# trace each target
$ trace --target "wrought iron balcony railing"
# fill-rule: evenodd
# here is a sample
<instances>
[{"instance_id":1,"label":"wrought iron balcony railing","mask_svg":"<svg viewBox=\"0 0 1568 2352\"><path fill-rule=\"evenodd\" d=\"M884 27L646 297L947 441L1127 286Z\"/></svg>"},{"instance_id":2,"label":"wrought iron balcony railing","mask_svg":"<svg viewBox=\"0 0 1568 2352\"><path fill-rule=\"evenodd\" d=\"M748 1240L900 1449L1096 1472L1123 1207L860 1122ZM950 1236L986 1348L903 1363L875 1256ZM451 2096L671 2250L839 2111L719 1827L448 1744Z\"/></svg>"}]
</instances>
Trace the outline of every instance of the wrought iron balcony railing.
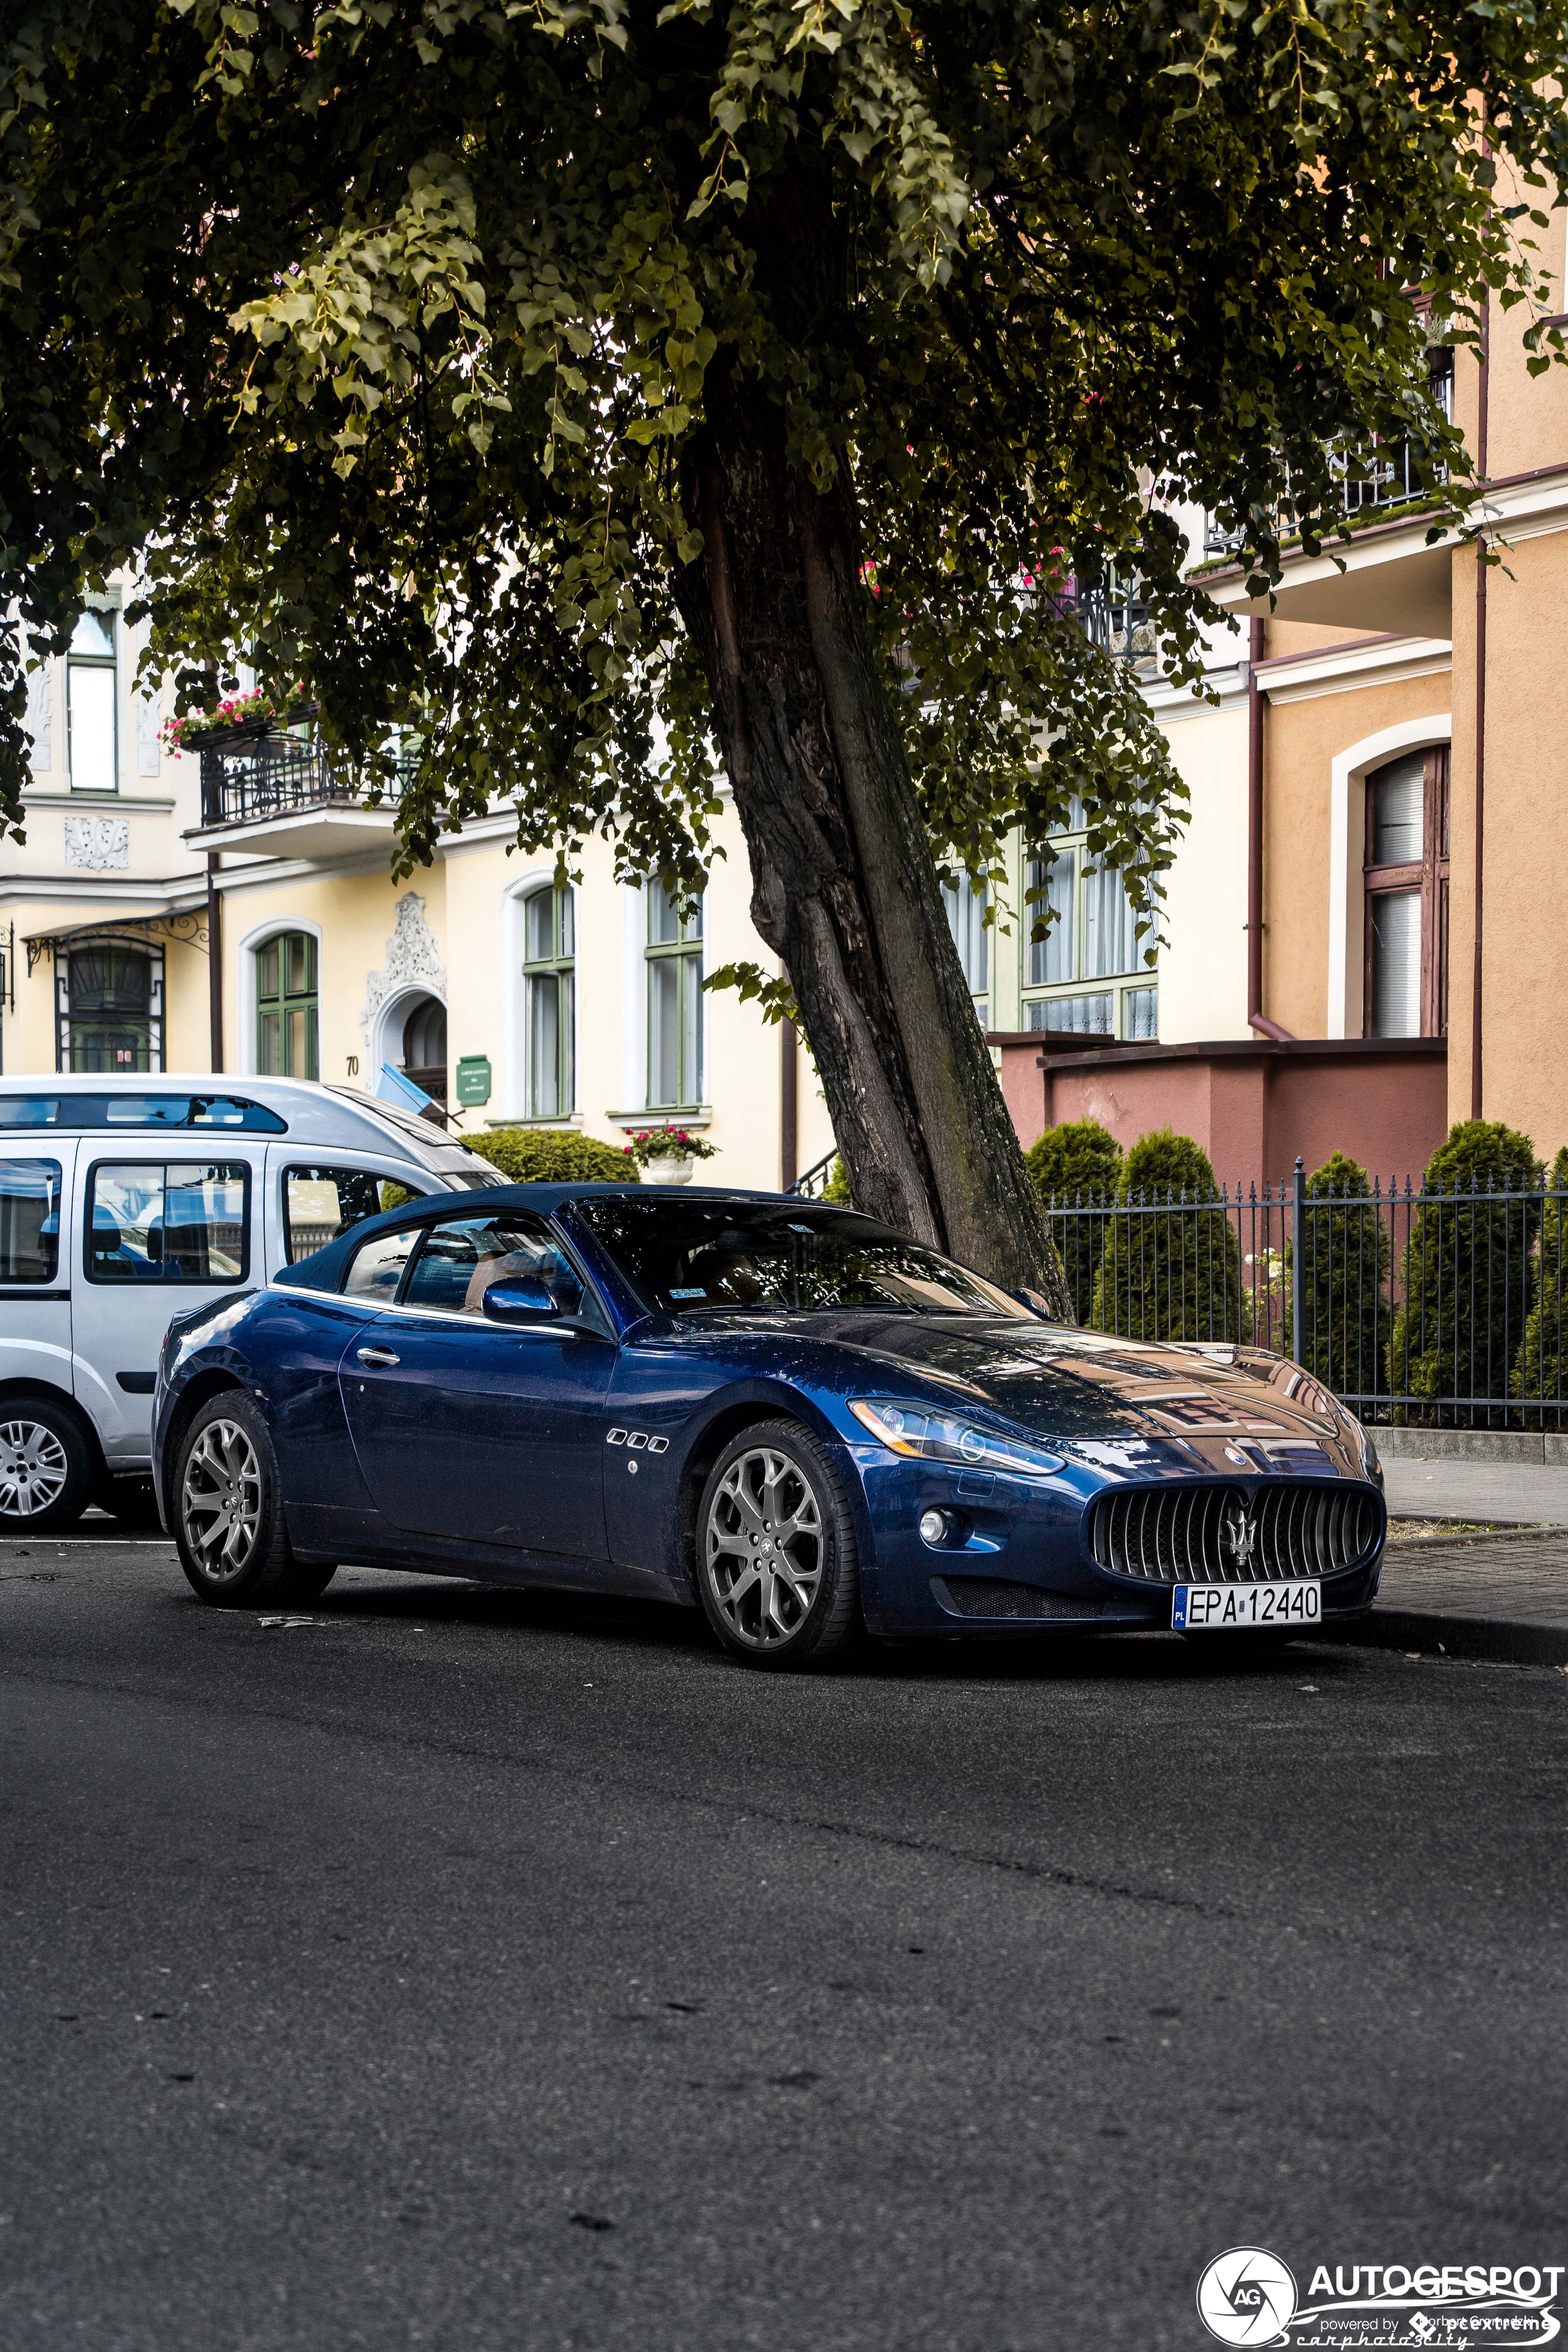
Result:
<instances>
[{"instance_id":1,"label":"wrought iron balcony railing","mask_svg":"<svg viewBox=\"0 0 1568 2352\"><path fill-rule=\"evenodd\" d=\"M374 788L362 772L317 741L287 732L238 736L230 742L204 744L201 753L202 825L251 824L271 817L330 806L368 805ZM379 806L390 806L396 800L416 757L411 748L400 753L397 783L379 796Z\"/></svg>"},{"instance_id":2,"label":"wrought iron balcony railing","mask_svg":"<svg viewBox=\"0 0 1568 2352\"><path fill-rule=\"evenodd\" d=\"M1331 452L1330 470L1339 482L1338 513L1351 523L1382 511L1416 503L1436 494L1447 482L1447 468L1426 458L1412 443L1376 444L1354 457L1349 450ZM1207 556L1235 554L1243 544L1243 534L1223 530L1212 513L1205 517L1204 549ZM1287 492L1276 512L1276 526L1283 539L1300 534L1287 475ZM1324 517L1325 527L1332 527L1333 515Z\"/></svg>"}]
</instances>

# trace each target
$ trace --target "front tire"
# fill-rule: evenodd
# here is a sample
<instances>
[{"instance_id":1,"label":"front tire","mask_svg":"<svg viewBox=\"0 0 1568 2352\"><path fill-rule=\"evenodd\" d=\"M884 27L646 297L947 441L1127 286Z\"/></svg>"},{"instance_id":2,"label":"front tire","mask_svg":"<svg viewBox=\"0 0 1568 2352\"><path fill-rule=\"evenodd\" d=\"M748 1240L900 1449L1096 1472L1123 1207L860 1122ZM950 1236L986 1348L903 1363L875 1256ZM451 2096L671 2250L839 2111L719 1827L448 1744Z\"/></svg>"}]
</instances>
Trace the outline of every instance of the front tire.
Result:
<instances>
[{"instance_id":1,"label":"front tire","mask_svg":"<svg viewBox=\"0 0 1568 2352\"><path fill-rule=\"evenodd\" d=\"M174 1539L186 1578L199 1597L212 1605L236 1607L300 1604L317 1598L332 1573L331 1567L297 1562L287 1540L279 1465L264 1419L244 1392L226 1390L199 1407L180 1444L173 1486Z\"/></svg>"},{"instance_id":2,"label":"front tire","mask_svg":"<svg viewBox=\"0 0 1568 2352\"><path fill-rule=\"evenodd\" d=\"M779 1420L748 1427L723 1450L708 1477L697 1517L695 1565L700 1599L709 1622L725 1649L750 1665L782 1670L820 1667L843 1653L859 1618L858 1553L853 1521L842 1486L823 1446L798 1423Z\"/></svg>"},{"instance_id":3,"label":"front tire","mask_svg":"<svg viewBox=\"0 0 1568 2352\"><path fill-rule=\"evenodd\" d=\"M0 1405L0 1536L14 1538L54 1532L76 1523L91 1499L100 1468L81 1425L69 1409L43 1393L5 1400Z\"/></svg>"}]
</instances>

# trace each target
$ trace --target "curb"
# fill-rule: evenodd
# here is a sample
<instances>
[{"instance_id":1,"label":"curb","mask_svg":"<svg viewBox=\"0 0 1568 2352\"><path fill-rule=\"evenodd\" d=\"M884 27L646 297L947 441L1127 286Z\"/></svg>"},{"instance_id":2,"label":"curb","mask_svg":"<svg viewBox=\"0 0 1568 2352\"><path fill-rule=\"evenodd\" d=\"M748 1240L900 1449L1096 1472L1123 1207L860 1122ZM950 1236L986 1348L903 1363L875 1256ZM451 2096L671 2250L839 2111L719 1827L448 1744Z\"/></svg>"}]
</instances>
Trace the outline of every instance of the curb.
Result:
<instances>
[{"instance_id":1,"label":"curb","mask_svg":"<svg viewBox=\"0 0 1568 2352\"><path fill-rule=\"evenodd\" d=\"M1413 1651L1504 1663L1568 1666L1568 1629L1501 1618L1468 1617L1434 1612L1374 1607L1370 1615L1342 1628L1322 1628L1319 1638L1342 1644Z\"/></svg>"}]
</instances>

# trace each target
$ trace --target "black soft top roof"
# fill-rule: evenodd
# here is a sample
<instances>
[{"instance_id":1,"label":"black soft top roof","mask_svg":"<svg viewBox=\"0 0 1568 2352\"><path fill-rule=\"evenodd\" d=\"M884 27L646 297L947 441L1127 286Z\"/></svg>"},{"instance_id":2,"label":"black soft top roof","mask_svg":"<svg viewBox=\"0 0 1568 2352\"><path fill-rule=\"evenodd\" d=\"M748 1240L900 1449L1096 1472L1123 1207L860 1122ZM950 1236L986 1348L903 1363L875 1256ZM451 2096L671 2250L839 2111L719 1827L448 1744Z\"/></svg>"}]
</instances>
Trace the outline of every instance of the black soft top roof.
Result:
<instances>
[{"instance_id":1,"label":"black soft top roof","mask_svg":"<svg viewBox=\"0 0 1568 2352\"><path fill-rule=\"evenodd\" d=\"M823 1204L784 1194L690 1185L668 1192L637 1183L538 1182L494 1187L461 1193L443 1191L359 1222L320 1250L277 1273L276 1282L317 1290L338 1289L347 1259L367 1237L379 1231L417 1227L438 1218L459 1214L490 1217L521 1208L546 1217L578 1202L628 1199L651 1206L675 1207L695 1202L775 1202L803 1213ZM842 1204L827 1204L839 1214L846 1213Z\"/></svg>"}]
</instances>

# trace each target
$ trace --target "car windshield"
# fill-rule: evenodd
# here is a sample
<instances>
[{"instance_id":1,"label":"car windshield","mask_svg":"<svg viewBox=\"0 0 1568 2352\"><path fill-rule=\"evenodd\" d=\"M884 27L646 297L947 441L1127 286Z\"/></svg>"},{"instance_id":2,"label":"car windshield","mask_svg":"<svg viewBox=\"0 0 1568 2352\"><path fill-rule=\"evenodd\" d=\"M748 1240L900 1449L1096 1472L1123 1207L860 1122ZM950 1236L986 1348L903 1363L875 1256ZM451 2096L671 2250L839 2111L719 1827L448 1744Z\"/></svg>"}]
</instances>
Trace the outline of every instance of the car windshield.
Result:
<instances>
[{"instance_id":1,"label":"car windshield","mask_svg":"<svg viewBox=\"0 0 1568 2352\"><path fill-rule=\"evenodd\" d=\"M1031 1318L1027 1307L937 1253L853 1213L792 1202L725 1202L615 1198L576 1202L578 1213L649 1308L684 1315L719 1308L795 1313L842 1308Z\"/></svg>"}]
</instances>

